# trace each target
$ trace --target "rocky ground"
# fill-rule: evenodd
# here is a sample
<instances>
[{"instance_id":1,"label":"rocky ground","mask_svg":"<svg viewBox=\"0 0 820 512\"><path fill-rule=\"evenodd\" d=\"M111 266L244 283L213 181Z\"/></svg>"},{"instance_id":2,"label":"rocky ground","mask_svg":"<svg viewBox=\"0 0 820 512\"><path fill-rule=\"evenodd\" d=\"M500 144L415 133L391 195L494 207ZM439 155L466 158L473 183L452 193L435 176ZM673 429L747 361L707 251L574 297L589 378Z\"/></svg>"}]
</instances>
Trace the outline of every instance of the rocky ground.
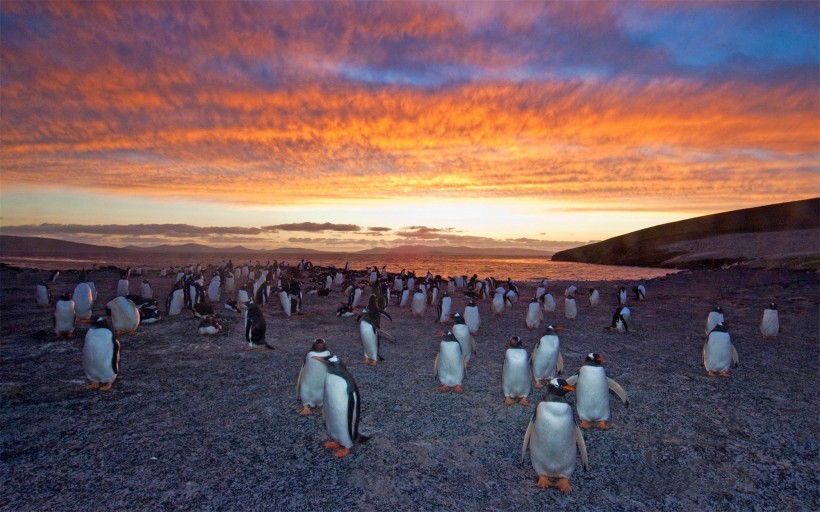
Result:
<instances>
[{"instance_id":1,"label":"rocky ground","mask_svg":"<svg viewBox=\"0 0 820 512\"><path fill-rule=\"evenodd\" d=\"M677 273L645 282L647 300L628 302L632 312L629 334L605 331L615 306L615 289L636 283L553 281L548 289L558 296L570 284L601 289L600 305L580 308L576 321L564 319L562 301L546 322L562 325L561 340L566 375L574 374L589 351L605 355L607 372L630 394L627 408L612 394L611 430L584 432L591 469L582 471L579 458L571 495L537 487L529 456L520 462L523 435L541 392L533 393L531 406L504 406L500 385L503 358L509 336L519 334L530 351L543 331L526 329L523 315L534 285L520 282L523 300L499 317L492 317L489 302L481 304L482 326L462 394L438 392L432 369L440 338L433 307L422 320L412 318L408 309L388 308L394 319L383 327L398 340L383 344L384 361L375 368L363 365L356 319L334 316L342 296L306 297L303 315L287 319L277 306L265 306L271 351L243 351L240 314L217 308L226 331L212 338L200 336L190 312L139 328L135 335L122 337L121 373L110 392L86 391L81 361L84 327L69 341L54 341L50 310L36 307L33 286L49 273L0 268L0 420L0 510L548 510L817 510L820 506L818 475L818 364L820 313L817 273L737 269ZM321 446L328 439L320 414L302 418L294 387L304 355L315 337L323 337L356 378L363 400L361 431L373 437L339 460ZM707 377L701 358L706 314L716 304L724 308L741 364L730 378ZM782 332L777 340L763 340L758 327L763 308L772 300L781 306ZM97 313L115 292L118 275L112 272L91 273L99 291ZM73 289L77 274L64 273L53 287L55 294ZM156 297L165 298L172 281L153 276ZM464 311L464 297L455 294L456 310Z\"/></svg>"}]
</instances>

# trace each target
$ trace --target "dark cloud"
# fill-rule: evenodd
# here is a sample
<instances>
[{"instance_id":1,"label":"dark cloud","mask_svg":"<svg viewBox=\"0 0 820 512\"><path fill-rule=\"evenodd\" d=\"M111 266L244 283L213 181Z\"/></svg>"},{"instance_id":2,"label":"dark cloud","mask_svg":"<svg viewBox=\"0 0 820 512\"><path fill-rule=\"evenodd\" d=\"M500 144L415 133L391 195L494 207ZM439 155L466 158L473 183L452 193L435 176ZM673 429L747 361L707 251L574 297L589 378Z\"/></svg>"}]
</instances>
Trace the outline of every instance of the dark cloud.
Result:
<instances>
[{"instance_id":1,"label":"dark cloud","mask_svg":"<svg viewBox=\"0 0 820 512\"><path fill-rule=\"evenodd\" d=\"M368 227L367 229L372 232L387 232L392 231L392 228L384 227Z\"/></svg>"},{"instance_id":2,"label":"dark cloud","mask_svg":"<svg viewBox=\"0 0 820 512\"><path fill-rule=\"evenodd\" d=\"M354 232L362 230L358 225L350 224L335 224L327 222L323 223L305 222L293 223L264 226L262 229L270 231L293 231L316 232L330 231L343 232Z\"/></svg>"},{"instance_id":3,"label":"dark cloud","mask_svg":"<svg viewBox=\"0 0 820 512\"><path fill-rule=\"evenodd\" d=\"M1 226L0 233L11 235L30 236L71 235L93 235L132 236L201 237L215 235L258 235L264 233L263 228L247 227L202 227L185 224L139 224L121 225L117 224L103 225L89 225L44 223L35 225Z\"/></svg>"}]
</instances>

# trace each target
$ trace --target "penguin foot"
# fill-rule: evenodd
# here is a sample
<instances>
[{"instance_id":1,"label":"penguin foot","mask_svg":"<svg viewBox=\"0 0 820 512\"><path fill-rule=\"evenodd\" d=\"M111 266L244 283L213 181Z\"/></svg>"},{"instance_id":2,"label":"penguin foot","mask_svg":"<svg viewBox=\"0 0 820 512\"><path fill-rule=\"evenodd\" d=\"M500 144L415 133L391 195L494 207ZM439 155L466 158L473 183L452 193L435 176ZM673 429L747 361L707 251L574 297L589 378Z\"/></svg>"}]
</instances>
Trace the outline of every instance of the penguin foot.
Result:
<instances>
[{"instance_id":1,"label":"penguin foot","mask_svg":"<svg viewBox=\"0 0 820 512\"><path fill-rule=\"evenodd\" d=\"M460 385L456 385L453 389L454 392L457 393L462 393L463 391L462 386Z\"/></svg>"},{"instance_id":2,"label":"penguin foot","mask_svg":"<svg viewBox=\"0 0 820 512\"><path fill-rule=\"evenodd\" d=\"M307 416L312 414L312 409L308 406L306 405L300 410L299 415L303 416Z\"/></svg>"},{"instance_id":3,"label":"penguin foot","mask_svg":"<svg viewBox=\"0 0 820 512\"><path fill-rule=\"evenodd\" d=\"M587 420L582 420L579 425L580 428L583 429L589 429L591 425L589 421Z\"/></svg>"},{"instance_id":4,"label":"penguin foot","mask_svg":"<svg viewBox=\"0 0 820 512\"><path fill-rule=\"evenodd\" d=\"M553 485L552 484L551 480L545 475L539 475L537 483L538 488L549 488Z\"/></svg>"},{"instance_id":5,"label":"penguin foot","mask_svg":"<svg viewBox=\"0 0 820 512\"><path fill-rule=\"evenodd\" d=\"M524 397L520 399L519 403L523 406L529 406L529 402L527 398L528 397Z\"/></svg>"},{"instance_id":6,"label":"penguin foot","mask_svg":"<svg viewBox=\"0 0 820 512\"><path fill-rule=\"evenodd\" d=\"M111 389L113 385L113 382L110 382L103 385L98 389L101 391L107 391Z\"/></svg>"},{"instance_id":7,"label":"penguin foot","mask_svg":"<svg viewBox=\"0 0 820 512\"><path fill-rule=\"evenodd\" d=\"M334 451L334 456L338 458L340 458L344 457L349 454L349 449L344 447L342 447Z\"/></svg>"},{"instance_id":8,"label":"penguin foot","mask_svg":"<svg viewBox=\"0 0 820 512\"><path fill-rule=\"evenodd\" d=\"M601 430L607 430L610 428L609 427L605 421L601 420L596 423L597 428Z\"/></svg>"},{"instance_id":9,"label":"penguin foot","mask_svg":"<svg viewBox=\"0 0 820 512\"><path fill-rule=\"evenodd\" d=\"M707 369L707 375L710 377L714 377L716 376L715 372L709 371Z\"/></svg>"},{"instance_id":10,"label":"penguin foot","mask_svg":"<svg viewBox=\"0 0 820 512\"><path fill-rule=\"evenodd\" d=\"M543 386L543 385L540 380L536 380L534 384L534 387L537 388L542 388Z\"/></svg>"},{"instance_id":11,"label":"penguin foot","mask_svg":"<svg viewBox=\"0 0 820 512\"><path fill-rule=\"evenodd\" d=\"M335 441L331 440L332 441L326 441L323 445L324 449L329 449L336 450L342 448L340 444Z\"/></svg>"},{"instance_id":12,"label":"penguin foot","mask_svg":"<svg viewBox=\"0 0 820 512\"><path fill-rule=\"evenodd\" d=\"M508 405L507 406L514 404L514 400L510 397L505 397L504 401L504 405Z\"/></svg>"},{"instance_id":13,"label":"penguin foot","mask_svg":"<svg viewBox=\"0 0 820 512\"><path fill-rule=\"evenodd\" d=\"M450 390L449 386L444 385L440 385L438 389L442 392L447 392Z\"/></svg>"},{"instance_id":14,"label":"penguin foot","mask_svg":"<svg viewBox=\"0 0 820 512\"><path fill-rule=\"evenodd\" d=\"M101 384L99 382L93 381L83 387L83 389L88 390L95 390L99 388Z\"/></svg>"},{"instance_id":15,"label":"penguin foot","mask_svg":"<svg viewBox=\"0 0 820 512\"><path fill-rule=\"evenodd\" d=\"M722 371L720 371L719 374L720 377L726 377L726 378L730 377L730 373L728 371L724 370Z\"/></svg>"},{"instance_id":16,"label":"penguin foot","mask_svg":"<svg viewBox=\"0 0 820 512\"><path fill-rule=\"evenodd\" d=\"M568 494L572 492L572 487L570 486L568 478L562 476L556 483L556 487L563 493Z\"/></svg>"}]
</instances>

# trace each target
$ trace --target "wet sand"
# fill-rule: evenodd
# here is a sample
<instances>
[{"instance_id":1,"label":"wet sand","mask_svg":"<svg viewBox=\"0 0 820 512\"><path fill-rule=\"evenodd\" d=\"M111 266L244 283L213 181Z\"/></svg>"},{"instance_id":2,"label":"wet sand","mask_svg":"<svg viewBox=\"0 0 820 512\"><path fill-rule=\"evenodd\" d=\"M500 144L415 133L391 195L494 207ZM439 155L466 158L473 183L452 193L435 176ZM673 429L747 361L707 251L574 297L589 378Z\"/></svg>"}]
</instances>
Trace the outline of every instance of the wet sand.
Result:
<instances>
[{"instance_id":1,"label":"wet sand","mask_svg":"<svg viewBox=\"0 0 820 512\"><path fill-rule=\"evenodd\" d=\"M134 336L123 336L119 376L110 392L86 391L81 356L85 326L78 329L73 340L54 340L51 310L36 307L34 285L49 272L0 268L0 322L2 446L0 473L0 510L548 510L812 510L820 507L818 451L820 293L817 272L735 269L684 272L646 281L647 300L628 302L632 315L627 335L605 330L616 304L616 288L637 283L551 281L548 289L559 298L568 285L600 288L601 304L585 308L585 295L580 294L577 320L564 319L562 300L545 321L565 327L560 336L566 376L574 374L589 351L604 354L606 372L630 394L627 408L611 393L611 430L584 432L591 469L582 471L579 457L570 495L539 487L528 456L520 463L521 441L541 391L531 394L531 406L504 405L499 381L508 337L519 335L529 352L544 329L527 330L523 319L534 285L519 282L522 300L499 317L492 316L489 299L480 304L482 324L462 394L440 393L432 370L440 339L434 306L421 321L393 304L388 309L394 320L382 325L397 341L381 345L385 360L375 367L364 365L356 318L338 318L334 312L344 298L335 290L328 298L306 295L303 314L287 319L276 301L264 307L272 351L244 351L241 315L215 305L225 331L216 337L201 337L191 311L139 328ZM339 460L321 446L327 437L320 413L304 418L294 389L302 360L315 337L323 337L356 378L363 399L361 431L373 437ZM701 360L706 315L715 304L724 308L741 364L729 378L708 377ZM782 332L776 340L763 340L758 328L763 309L772 300L780 305ZM99 293L95 313L116 293L117 273L91 272ZM63 273L52 287L55 296L73 289L78 274ZM161 304L174 279L149 276ZM466 300L459 291L454 296L454 311L463 311ZM140 278L131 278L131 293L138 292Z\"/></svg>"}]
</instances>

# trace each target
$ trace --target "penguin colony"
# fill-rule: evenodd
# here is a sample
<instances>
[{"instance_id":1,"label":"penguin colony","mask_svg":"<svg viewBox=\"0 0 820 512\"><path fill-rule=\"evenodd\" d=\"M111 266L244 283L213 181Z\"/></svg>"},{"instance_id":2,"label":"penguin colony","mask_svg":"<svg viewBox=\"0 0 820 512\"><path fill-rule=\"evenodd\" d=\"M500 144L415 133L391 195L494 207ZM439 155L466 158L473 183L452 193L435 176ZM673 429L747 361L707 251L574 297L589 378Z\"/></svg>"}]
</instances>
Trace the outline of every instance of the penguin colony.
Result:
<instances>
[{"instance_id":1,"label":"penguin colony","mask_svg":"<svg viewBox=\"0 0 820 512\"><path fill-rule=\"evenodd\" d=\"M510 336L503 361L499 398L507 405L529 406L534 389L540 393L530 423L523 427L522 464L528 452L537 477L536 486L571 492L569 480L575 470L578 453L585 471L589 466L583 431L588 429L609 430L612 420L610 391L627 406L629 402L624 387L605 374L603 355L590 351L574 375L563 379L564 362L559 337L562 326L544 325L545 314L557 310L545 279L522 310L515 283L461 276L448 279L430 275L418 280L413 272L390 274L376 266L364 272L323 268L301 263L295 269L284 262L265 266L224 264L212 272L207 286L201 268L163 269L160 275L176 278L165 301L165 311L161 312L148 278L143 279L139 296L128 295L130 271L120 276L116 296L106 303L106 317L93 315L97 289L83 271L73 292L65 292L54 304L53 322L55 337L72 339L77 326L87 323L81 364L89 383L85 389L110 390L119 374L120 336L134 335L140 327L189 310L198 321L196 332L204 336L224 336L222 324L212 305L225 297L223 314L240 315L245 349L275 349L268 337L268 317L276 314L286 320L303 312L302 280L313 282L306 293L323 300L334 293L343 299L337 312L340 323L355 315L365 364L374 367L383 360L381 338L395 343L397 338L382 329L382 319L394 320L388 310L405 308L410 316L426 318L429 303L438 305L431 323L450 328L439 332L432 373L441 392L464 393L469 361L478 354L476 338L481 330L480 304L491 316L522 314L522 329L538 330L533 342ZM337 457L347 456L355 444L369 440L359 431L363 398L353 375L322 337L312 341L296 378L296 397L301 406L297 414L308 417L320 408L329 440L323 445ZM702 359L707 375L728 377L739 361L722 308L716 307L707 313ZM627 322L631 315L625 286L613 294L616 305L611 324L602 328L621 334L630 334ZM759 329L765 339L775 339L780 330L777 305L771 302L763 312ZM564 319L571 321L578 317L575 285L564 290ZM36 301L41 308L52 304L49 283L44 280L37 284ZM598 289L590 288L587 308L599 305L601 297ZM634 301L648 300L644 284L633 287ZM460 290L464 296L463 315L453 296ZM282 300L268 301L273 289ZM489 345L500 340L481 340Z\"/></svg>"}]
</instances>

